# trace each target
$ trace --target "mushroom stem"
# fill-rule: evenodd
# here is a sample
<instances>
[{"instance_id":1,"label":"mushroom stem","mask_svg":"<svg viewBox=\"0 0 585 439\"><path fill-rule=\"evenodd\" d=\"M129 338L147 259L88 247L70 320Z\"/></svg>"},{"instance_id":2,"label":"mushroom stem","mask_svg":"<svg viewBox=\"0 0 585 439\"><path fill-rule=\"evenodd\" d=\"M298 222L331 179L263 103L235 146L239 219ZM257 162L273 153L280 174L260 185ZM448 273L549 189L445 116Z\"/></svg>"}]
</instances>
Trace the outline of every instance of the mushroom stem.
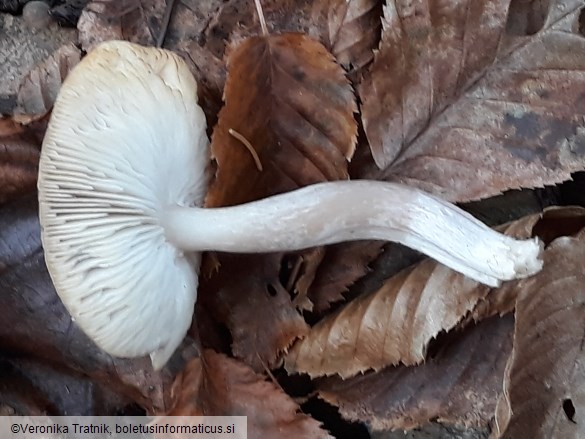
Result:
<instances>
[{"instance_id":1,"label":"mushroom stem","mask_svg":"<svg viewBox=\"0 0 585 439\"><path fill-rule=\"evenodd\" d=\"M398 184L372 181L346 181L316 184L294 191L238 206L215 208L196 208L174 207L167 210L162 221L167 239L181 249L187 251L199 251L210 250L243 253L288 251L347 241L366 239L395 241L422 252L451 268L475 280L491 286L498 286L500 281L529 276L540 270L542 263L538 258L541 248L538 239L520 241L496 232L456 206L413 188Z\"/></svg>"}]
</instances>

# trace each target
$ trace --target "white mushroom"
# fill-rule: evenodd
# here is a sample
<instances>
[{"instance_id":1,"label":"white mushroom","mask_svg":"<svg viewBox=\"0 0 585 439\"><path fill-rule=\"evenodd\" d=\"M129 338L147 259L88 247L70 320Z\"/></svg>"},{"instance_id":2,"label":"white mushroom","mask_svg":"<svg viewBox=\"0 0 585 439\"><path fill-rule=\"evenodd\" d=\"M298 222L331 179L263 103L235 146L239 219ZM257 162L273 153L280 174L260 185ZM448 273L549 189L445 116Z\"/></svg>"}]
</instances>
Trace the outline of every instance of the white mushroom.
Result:
<instances>
[{"instance_id":1,"label":"white mushroom","mask_svg":"<svg viewBox=\"0 0 585 439\"><path fill-rule=\"evenodd\" d=\"M241 206L210 209L200 207L207 187L203 172L209 160L205 116L196 101L196 83L182 59L169 51L113 41L99 45L69 74L58 96L43 144L38 183L42 236L47 265L58 294L78 325L98 346L116 357L135 357L150 354L154 368L162 368L182 340L191 323L197 289L200 252L206 250L234 252L267 252L293 250L350 240L373 239L397 241L418 250L473 279L494 286L505 280L531 275L541 269L538 240L518 241L497 233L458 208L415 189L396 184L370 181L353 181L322 183Z\"/></svg>"}]
</instances>

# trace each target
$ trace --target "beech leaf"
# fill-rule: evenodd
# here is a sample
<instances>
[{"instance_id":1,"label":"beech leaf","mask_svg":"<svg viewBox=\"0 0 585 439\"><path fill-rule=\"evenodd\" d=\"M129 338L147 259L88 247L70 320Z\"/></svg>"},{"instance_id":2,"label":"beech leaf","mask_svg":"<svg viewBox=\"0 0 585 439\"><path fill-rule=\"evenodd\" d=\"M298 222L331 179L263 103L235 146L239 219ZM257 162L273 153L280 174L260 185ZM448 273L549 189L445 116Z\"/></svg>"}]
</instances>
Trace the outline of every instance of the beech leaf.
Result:
<instances>
[{"instance_id":1,"label":"beech leaf","mask_svg":"<svg viewBox=\"0 0 585 439\"><path fill-rule=\"evenodd\" d=\"M248 438L331 438L329 434L321 428L318 422L310 417L299 412L299 406L276 385L266 380L241 362L210 350L205 350L202 358L192 360L177 378L173 387L177 397L177 403L168 416L228 416L232 415L247 416Z\"/></svg>"},{"instance_id":2,"label":"beech leaf","mask_svg":"<svg viewBox=\"0 0 585 439\"><path fill-rule=\"evenodd\" d=\"M328 6L328 21L329 36L328 46L338 62L346 68L351 74L358 73L361 69L372 61L374 56L374 50L378 45L381 33L382 0L339 0L326 2L315 2L314 11L320 7Z\"/></svg>"},{"instance_id":3,"label":"beech leaf","mask_svg":"<svg viewBox=\"0 0 585 439\"><path fill-rule=\"evenodd\" d=\"M447 3L438 3L421 0L414 2L389 1L385 9L382 42L369 77L361 84L360 95L364 103L362 118L376 163L383 168L382 178L416 186L453 201L465 201L492 196L508 189L549 185L570 179L570 173L585 169L585 136L583 96L585 92L585 39L576 33L583 4L580 0L551 0L545 23L537 33L512 39L503 45L508 0L469 0Z\"/></svg>"},{"instance_id":4,"label":"beech leaf","mask_svg":"<svg viewBox=\"0 0 585 439\"><path fill-rule=\"evenodd\" d=\"M459 274L432 260L428 259L412 268L404 270L392 278L379 290L372 294L360 296L342 308L340 312L326 317L313 327L307 337L295 343L285 359L286 370L290 372L304 372L314 376L338 374L345 378L370 369L379 370L386 366L401 363L413 365L424 360L427 343L442 330L455 326L464 315L473 308L477 301L489 292L489 288Z\"/></svg>"},{"instance_id":5,"label":"beech leaf","mask_svg":"<svg viewBox=\"0 0 585 439\"><path fill-rule=\"evenodd\" d=\"M513 319L511 315L502 318L491 318L463 332L448 334L441 348L425 364L415 367L398 366L344 380L337 377L326 378L318 382L318 393L321 398L338 407L343 417L353 421L364 421L374 430L404 430L422 426L433 420L446 424L470 427L486 427L492 418L501 389L506 362L512 348Z\"/></svg>"},{"instance_id":6,"label":"beech leaf","mask_svg":"<svg viewBox=\"0 0 585 439\"><path fill-rule=\"evenodd\" d=\"M248 38L232 50L228 59L228 77L224 93L225 105L219 114L218 123L213 132L211 150L218 167L216 177L207 194L206 205L210 207L238 204L323 181L348 178L346 162L353 154L357 137L357 125L352 116L357 109L351 88L341 69L322 45L304 35L290 34ZM249 143L249 148L245 143L238 134Z\"/></svg>"},{"instance_id":7,"label":"beech leaf","mask_svg":"<svg viewBox=\"0 0 585 439\"><path fill-rule=\"evenodd\" d=\"M165 44L191 61L191 69L199 84L199 100L203 105L210 126L215 125L221 101L226 75L224 57L229 44L259 34L260 26L253 0L232 0L228 2L219 0L208 0L185 3L178 3L173 14ZM380 16L382 0L263 0L261 3L268 29L270 33L302 32L319 41L341 61L345 67L351 69L352 80L360 76L365 64L369 62L379 41L381 28Z\"/></svg>"},{"instance_id":8,"label":"beech leaf","mask_svg":"<svg viewBox=\"0 0 585 439\"><path fill-rule=\"evenodd\" d=\"M505 391L498 404L494 436L509 438L520 437L543 438L585 438L585 272L582 267L585 256L585 229L576 237L561 237L552 242L543 255L544 263L543 271L528 279L519 282L513 352L507 365L504 386Z\"/></svg>"}]
</instances>

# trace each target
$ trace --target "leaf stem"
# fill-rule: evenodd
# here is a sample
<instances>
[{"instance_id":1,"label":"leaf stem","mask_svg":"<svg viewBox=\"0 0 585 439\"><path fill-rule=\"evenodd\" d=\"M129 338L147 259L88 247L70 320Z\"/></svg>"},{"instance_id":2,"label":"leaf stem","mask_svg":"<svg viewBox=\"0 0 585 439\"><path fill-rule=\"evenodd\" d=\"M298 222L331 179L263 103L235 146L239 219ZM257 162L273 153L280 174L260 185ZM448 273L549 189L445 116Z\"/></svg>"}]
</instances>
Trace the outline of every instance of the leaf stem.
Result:
<instances>
[{"instance_id":1,"label":"leaf stem","mask_svg":"<svg viewBox=\"0 0 585 439\"><path fill-rule=\"evenodd\" d=\"M186 251L200 251L211 250L240 253L253 253L291 251L340 242L369 239L395 241L422 252L447 266L480 282L493 286L499 285L500 281L529 276L540 270L542 263L538 258L541 250L538 240L519 241L494 231L458 207L416 189L400 184L370 181L341 181L316 184L298 190L242 205L219 208L172 208L163 215L162 223L167 239L177 247Z\"/></svg>"},{"instance_id":2,"label":"leaf stem","mask_svg":"<svg viewBox=\"0 0 585 439\"><path fill-rule=\"evenodd\" d=\"M261 27L263 36L267 36L269 35L263 12L262 6L261 5L260 0L254 0Z\"/></svg>"}]
</instances>

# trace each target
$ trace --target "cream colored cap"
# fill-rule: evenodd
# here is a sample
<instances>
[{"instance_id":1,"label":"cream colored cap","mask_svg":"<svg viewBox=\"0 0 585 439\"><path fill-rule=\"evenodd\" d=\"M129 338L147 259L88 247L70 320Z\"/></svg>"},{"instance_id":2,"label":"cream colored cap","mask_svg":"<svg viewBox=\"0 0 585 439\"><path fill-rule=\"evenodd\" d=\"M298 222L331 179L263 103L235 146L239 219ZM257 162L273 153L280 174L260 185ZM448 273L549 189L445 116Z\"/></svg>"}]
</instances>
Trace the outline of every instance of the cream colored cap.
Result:
<instances>
[{"instance_id":1,"label":"cream colored cap","mask_svg":"<svg viewBox=\"0 0 585 439\"><path fill-rule=\"evenodd\" d=\"M99 346L109 354L120 357L135 357L150 354L155 369L163 366L183 339L190 325L197 293L199 254L185 254L166 240L160 221L162 212L168 207L201 205L206 189L204 173L208 158L208 142L204 115L197 103L197 85L184 61L174 53L162 49L148 48L121 41L110 41L99 45L82 60L67 77L57 98L43 144L40 162L38 184L42 238L47 266L57 292L76 323Z\"/></svg>"}]
</instances>

